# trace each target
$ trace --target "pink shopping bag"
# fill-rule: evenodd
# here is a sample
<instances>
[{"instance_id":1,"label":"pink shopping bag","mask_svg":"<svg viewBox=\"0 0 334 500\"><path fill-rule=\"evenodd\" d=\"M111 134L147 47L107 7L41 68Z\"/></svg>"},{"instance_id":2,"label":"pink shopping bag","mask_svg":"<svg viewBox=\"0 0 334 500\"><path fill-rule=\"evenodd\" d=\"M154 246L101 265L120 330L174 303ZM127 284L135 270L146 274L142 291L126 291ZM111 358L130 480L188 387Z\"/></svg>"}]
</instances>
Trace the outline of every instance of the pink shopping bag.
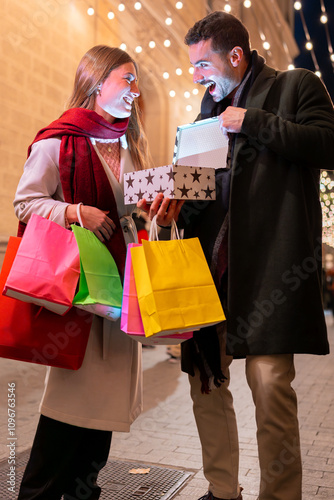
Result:
<instances>
[{"instance_id":1,"label":"pink shopping bag","mask_svg":"<svg viewBox=\"0 0 334 500\"><path fill-rule=\"evenodd\" d=\"M65 314L72 306L72 304L80 274L80 260L78 247L73 233L56 223L37 215L33 214L28 223L19 248L3 290L4 295L45 307L51 311L61 315Z\"/></svg>"},{"instance_id":2,"label":"pink shopping bag","mask_svg":"<svg viewBox=\"0 0 334 500\"><path fill-rule=\"evenodd\" d=\"M123 293L120 328L132 338L146 345L167 345L178 344L193 337L193 332L186 332L160 336L155 336L146 338L140 312L132 264L131 257L131 253L130 249L141 245L137 243L129 243L127 249L123 287Z\"/></svg>"}]
</instances>

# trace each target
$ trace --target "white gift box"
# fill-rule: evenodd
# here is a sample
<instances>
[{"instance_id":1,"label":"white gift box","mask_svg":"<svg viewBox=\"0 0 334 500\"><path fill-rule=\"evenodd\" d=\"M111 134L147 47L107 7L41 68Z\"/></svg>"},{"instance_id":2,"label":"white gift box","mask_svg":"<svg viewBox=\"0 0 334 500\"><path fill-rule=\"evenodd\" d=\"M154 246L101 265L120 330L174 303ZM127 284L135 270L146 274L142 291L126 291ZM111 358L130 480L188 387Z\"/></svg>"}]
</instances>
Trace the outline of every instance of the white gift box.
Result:
<instances>
[{"instance_id":1,"label":"white gift box","mask_svg":"<svg viewBox=\"0 0 334 500\"><path fill-rule=\"evenodd\" d=\"M197 167L182 165L167 165L154 168L124 174L124 196L125 204L136 204L139 200L144 199L148 202L152 202L158 193L163 193L165 197L172 199L185 200L215 200L215 169L207 167Z\"/></svg>"},{"instance_id":2,"label":"white gift box","mask_svg":"<svg viewBox=\"0 0 334 500\"><path fill-rule=\"evenodd\" d=\"M228 138L221 133L218 118L210 118L181 126L177 128L172 165L168 165L140 171L124 174L124 196L125 204L134 204L144 198L148 202L152 202L157 194L161 192L166 197L183 200L215 200L215 168L226 168L226 164L228 149Z\"/></svg>"},{"instance_id":3,"label":"white gift box","mask_svg":"<svg viewBox=\"0 0 334 500\"><path fill-rule=\"evenodd\" d=\"M226 168L226 164L228 151L228 138L224 135L220 129L218 118L209 118L195 122L183 125L177 127L173 160L173 164L203 167Z\"/></svg>"}]
</instances>

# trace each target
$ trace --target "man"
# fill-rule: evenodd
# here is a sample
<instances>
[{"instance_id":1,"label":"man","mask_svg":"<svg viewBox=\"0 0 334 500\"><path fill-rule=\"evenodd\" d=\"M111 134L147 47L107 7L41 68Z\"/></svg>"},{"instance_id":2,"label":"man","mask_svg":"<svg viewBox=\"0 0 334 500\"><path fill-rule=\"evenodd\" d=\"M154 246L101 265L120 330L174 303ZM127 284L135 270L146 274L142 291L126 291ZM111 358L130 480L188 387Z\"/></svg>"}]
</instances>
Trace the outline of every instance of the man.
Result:
<instances>
[{"instance_id":1,"label":"man","mask_svg":"<svg viewBox=\"0 0 334 500\"><path fill-rule=\"evenodd\" d=\"M259 460L261 469L260 500L301 500L301 477L302 473L296 396L291 386L294 376L294 353L327 354L329 350L321 296L321 243L322 225L319 192L320 169L333 169L334 147L334 115L332 103L320 79L311 72L302 69L284 72L270 68L255 50L250 50L248 30L237 18L224 12L214 12L195 24L185 37L194 71L193 81L207 87L201 106L200 120L218 115L221 131L229 136L229 155L227 169L219 169L216 174L217 201L208 203L184 204L179 218L185 229L185 237L199 236L225 308L227 322L223 332L222 325L195 334L194 339L183 344L183 370L189 373L194 412L202 446L204 473L209 482L209 491L200 500L241 499L241 489L238 482L238 435L231 393L228 388L228 368L233 358L245 358L247 380L255 403ZM151 217L158 207L152 205Z\"/></svg>"}]
</instances>

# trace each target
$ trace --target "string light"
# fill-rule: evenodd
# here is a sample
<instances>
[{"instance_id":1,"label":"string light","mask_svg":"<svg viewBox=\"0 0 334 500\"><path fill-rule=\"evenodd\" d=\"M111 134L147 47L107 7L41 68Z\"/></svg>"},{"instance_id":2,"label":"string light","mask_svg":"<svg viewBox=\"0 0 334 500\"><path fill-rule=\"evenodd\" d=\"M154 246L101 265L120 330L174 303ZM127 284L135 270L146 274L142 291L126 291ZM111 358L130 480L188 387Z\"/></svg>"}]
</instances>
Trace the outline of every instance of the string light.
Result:
<instances>
[{"instance_id":1,"label":"string light","mask_svg":"<svg viewBox=\"0 0 334 500\"><path fill-rule=\"evenodd\" d=\"M155 48L156 44L155 41L151 40L153 41L148 42L150 43L148 44L151 49Z\"/></svg>"},{"instance_id":2,"label":"string light","mask_svg":"<svg viewBox=\"0 0 334 500\"><path fill-rule=\"evenodd\" d=\"M250 0L245 0L243 3L244 7L246 8L250 8L251 6L252 5Z\"/></svg>"},{"instance_id":3,"label":"string light","mask_svg":"<svg viewBox=\"0 0 334 500\"><path fill-rule=\"evenodd\" d=\"M115 15L112 11L109 11L107 15L107 16L110 20L114 19Z\"/></svg>"},{"instance_id":4,"label":"string light","mask_svg":"<svg viewBox=\"0 0 334 500\"><path fill-rule=\"evenodd\" d=\"M330 58L330 60L332 64L333 72L334 70L334 58L333 47L331 41L331 39L328 26L328 18L326 8L324 2L324 0L320 0L321 10L322 14L321 15L320 20L324 25L327 42L328 50Z\"/></svg>"},{"instance_id":5,"label":"string light","mask_svg":"<svg viewBox=\"0 0 334 500\"><path fill-rule=\"evenodd\" d=\"M192 67L189 67L189 70L188 70L190 74L194 74L194 67L190 66Z\"/></svg>"},{"instance_id":6,"label":"string light","mask_svg":"<svg viewBox=\"0 0 334 500\"><path fill-rule=\"evenodd\" d=\"M172 18L168 17L165 19L165 24L169 26L172 24Z\"/></svg>"},{"instance_id":7,"label":"string light","mask_svg":"<svg viewBox=\"0 0 334 500\"><path fill-rule=\"evenodd\" d=\"M121 12L125 11L125 5L122 3L121 2L118 6L118 10Z\"/></svg>"},{"instance_id":8,"label":"string light","mask_svg":"<svg viewBox=\"0 0 334 500\"><path fill-rule=\"evenodd\" d=\"M194 88L192 91L192 92L194 95L198 95L199 91L198 88Z\"/></svg>"},{"instance_id":9,"label":"string light","mask_svg":"<svg viewBox=\"0 0 334 500\"><path fill-rule=\"evenodd\" d=\"M295 65L291 63L291 64L288 65L288 70L292 70L295 69Z\"/></svg>"},{"instance_id":10,"label":"string light","mask_svg":"<svg viewBox=\"0 0 334 500\"><path fill-rule=\"evenodd\" d=\"M168 39L167 38L164 42L164 46L166 47L170 47L171 45L171 41Z\"/></svg>"},{"instance_id":11,"label":"string light","mask_svg":"<svg viewBox=\"0 0 334 500\"><path fill-rule=\"evenodd\" d=\"M95 8L89 7L87 11L87 14L90 16L94 15L95 12L94 9Z\"/></svg>"},{"instance_id":12,"label":"string light","mask_svg":"<svg viewBox=\"0 0 334 500\"><path fill-rule=\"evenodd\" d=\"M180 1L178 1L175 6L177 10L178 9L179 10L183 8L183 3Z\"/></svg>"},{"instance_id":13,"label":"string light","mask_svg":"<svg viewBox=\"0 0 334 500\"><path fill-rule=\"evenodd\" d=\"M179 76L183 75L182 74L182 69L181 68L177 68L176 70L176 74Z\"/></svg>"},{"instance_id":14,"label":"string light","mask_svg":"<svg viewBox=\"0 0 334 500\"><path fill-rule=\"evenodd\" d=\"M136 47L135 50L136 53L141 53L143 49L142 48L140 45Z\"/></svg>"},{"instance_id":15,"label":"string light","mask_svg":"<svg viewBox=\"0 0 334 500\"><path fill-rule=\"evenodd\" d=\"M169 93L170 97L175 97L176 96L176 92L173 90L172 89Z\"/></svg>"},{"instance_id":16,"label":"string light","mask_svg":"<svg viewBox=\"0 0 334 500\"><path fill-rule=\"evenodd\" d=\"M135 10L140 10L142 8L142 4L140 2L136 2L134 5Z\"/></svg>"},{"instance_id":17,"label":"string light","mask_svg":"<svg viewBox=\"0 0 334 500\"><path fill-rule=\"evenodd\" d=\"M232 9L230 4L228 3L226 3L224 7L224 11L228 13L230 13Z\"/></svg>"},{"instance_id":18,"label":"string light","mask_svg":"<svg viewBox=\"0 0 334 500\"><path fill-rule=\"evenodd\" d=\"M184 97L187 98L187 99L191 97L191 95L189 91L185 91L187 92L184 92Z\"/></svg>"},{"instance_id":19,"label":"string light","mask_svg":"<svg viewBox=\"0 0 334 500\"><path fill-rule=\"evenodd\" d=\"M301 2L295 2L294 4L294 8L298 11L300 16L306 40L306 41L305 45L306 49L310 51L314 66L317 74L319 74L320 70L318 62L313 48L313 45L307 26L303 12Z\"/></svg>"},{"instance_id":20,"label":"string light","mask_svg":"<svg viewBox=\"0 0 334 500\"><path fill-rule=\"evenodd\" d=\"M169 80L169 73L168 72L164 72L163 74L163 78L167 80L168 78Z\"/></svg>"},{"instance_id":21,"label":"string light","mask_svg":"<svg viewBox=\"0 0 334 500\"><path fill-rule=\"evenodd\" d=\"M191 110L192 112L192 106L191 105L187 105L186 107L186 111L190 112Z\"/></svg>"},{"instance_id":22,"label":"string light","mask_svg":"<svg viewBox=\"0 0 334 500\"><path fill-rule=\"evenodd\" d=\"M123 43L120 45L120 49L124 51L128 50L127 49L127 47L125 43Z\"/></svg>"}]
</instances>

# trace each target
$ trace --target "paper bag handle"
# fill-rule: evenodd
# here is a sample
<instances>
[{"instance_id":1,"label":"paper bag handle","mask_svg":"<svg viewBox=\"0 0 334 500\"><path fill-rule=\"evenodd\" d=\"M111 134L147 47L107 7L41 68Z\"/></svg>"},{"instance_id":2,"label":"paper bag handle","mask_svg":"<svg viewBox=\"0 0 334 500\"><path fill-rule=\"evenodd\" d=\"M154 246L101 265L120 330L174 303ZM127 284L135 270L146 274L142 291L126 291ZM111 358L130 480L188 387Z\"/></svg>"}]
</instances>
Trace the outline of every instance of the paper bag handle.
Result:
<instances>
[{"instance_id":1,"label":"paper bag handle","mask_svg":"<svg viewBox=\"0 0 334 500\"><path fill-rule=\"evenodd\" d=\"M81 227L84 227L83 224L81 215L80 206L84 204L81 202L80 201L77 205L77 210L76 208L77 213L77 217Z\"/></svg>"},{"instance_id":2,"label":"paper bag handle","mask_svg":"<svg viewBox=\"0 0 334 500\"><path fill-rule=\"evenodd\" d=\"M135 242L138 243L138 236L136 224L131 216L124 216L122 217L121 217L120 221L125 220L128 224L134 237ZM84 227L82 220L81 214L80 207L84 203L80 202L79 202L76 209L77 213L77 217L81 227Z\"/></svg>"},{"instance_id":3,"label":"paper bag handle","mask_svg":"<svg viewBox=\"0 0 334 500\"><path fill-rule=\"evenodd\" d=\"M149 241L157 241L159 240L158 235L158 225L156 219L157 219L157 215L155 215L152 220L151 222L149 234ZM177 225L174 219L172 219L171 226L171 239L180 239L179 231L178 230Z\"/></svg>"}]
</instances>

